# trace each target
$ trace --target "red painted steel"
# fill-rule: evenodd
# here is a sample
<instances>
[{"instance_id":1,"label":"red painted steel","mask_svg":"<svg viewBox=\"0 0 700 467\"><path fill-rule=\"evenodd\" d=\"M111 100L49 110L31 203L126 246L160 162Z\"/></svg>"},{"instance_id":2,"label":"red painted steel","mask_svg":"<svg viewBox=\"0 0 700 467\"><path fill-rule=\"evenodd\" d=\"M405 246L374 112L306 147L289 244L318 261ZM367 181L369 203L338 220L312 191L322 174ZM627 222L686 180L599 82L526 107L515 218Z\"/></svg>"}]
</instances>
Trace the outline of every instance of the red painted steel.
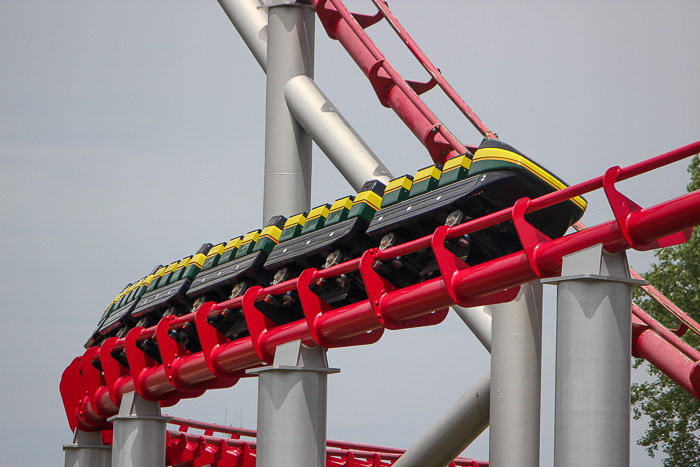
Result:
<instances>
[{"instance_id":1,"label":"red painted steel","mask_svg":"<svg viewBox=\"0 0 700 467\"><path fill-rule=\"evenodd\" d=\"M677 336L683 336L688 329L700 336L700 325L659 291L651 285L647 285L641 287L644 292L680 321L680 326L676 329L672 330ZM642 279L642 277L630 268L630 275L636 279Z\"/></svg>"},{"instance_id":2,"label":"red painted steel","mask_svg":"<svg viewBox=\"0 0 700 467\"><path fill-rule=\"evenodd\" d=\"M168 423L179 426L178 430L168 430L166 444L166 465L187 465L242 466L252 467L256 465L256 441L252 439L244 440L240 437L256 438L257 434L255 430L242 429L178 418L174 418ZM327 440L326 466L359 467L376 467L393 465L406 450L402 449L332 440ZM488 467L488 462L461 457L457 457L451 465L477 467ZM189 432L190 428L204 430L203 435ZM217 432L231 437L213 436Z\"/></svg>"},{"instance_id":3,"label":"red painted steel","mask_svg":"<svg viewBox=\"0 0 700 467\"><path fill-rule=\"evenodd\" d=\"M177 382L171 370L149 358L136 344L155 335L158 329L133 328L124 340L107 340L98 353L89 349L83 357L90 362L99 356L103 363L104 379L99 379L99 384L112 386L105 389L97 384L98 376L91 371L80 373L80 357L65 370L61 384L61 391L71 427L79 426L86 431L105 428L105 415L115 414L122 393L135 389L144 399L167 400L198 396L210 382L225 386L215 374L230 375L232 386L236 374L269 360L278 345L299 338L308 345L315 345L320 336L330 342L344 342L383 328L382 322L401 327L454 304L452 295L470 303L541 277L551 277L560 274L562 257L599 243L613 253L631 248L617 221L611 221L567 236L537 244L537 255L529 257L525 250L472 267L455 268L447 281L441 277L400 289L388 290L378 283L371 295L373 302L367 300L337 309L323 308L312 318L315 337L310 330L309 318L275 327L255 307L255 302L264 298L271 288L253 287L242 297L216 305L208 304L210 314L229 308L243 307L252 336L232 341L217 340L205 346L210 355L178 352L164 359L177 370ZM700 224L700 190L652 207L631 212L625 216L629 236L644 245ZM452 238L510 218L515 210L520 215L561 201L561 194L554 193L520 205L520 209L509 209L448 229L439 229L431 236L412 242L413 251L430 246L435 238ZM668 351L649 349L645 342L658 340L644 331L635 342L653 363L690 381L696 372L685 360L672 359ZM399 246L376 252L367 252L361 260L351 260L352 266L339 265L337 271L349 272L376 258L392 258ZM600 187L603 179L599 178L567 189L567 196L574 196ZM687 157L700 150L700 141L663 155L667 162L683 154ZM171 328L195 320L195 314L159 324L161 334ZM653 158L648 165L635 163L634 170L620 169L619 174L642 173L659 162L660 158ZM129 365L128 376L113 358L113 352L125 349ZM203 342L212 337L203 329L198 331ZM312 270L304 274L315 277L327 274ZM376 279L365 265L364 277ZM284 285L297 287L299 280ZM166 345L160 353L169 351ZM184 391L189 388L201 390Z\"/></svg>"},{"instance_id":4,"label":"red painted steel","mask_svg":"<svg viewBox=\"0 0 700 467\"><path fill-rule=\"evenodd\" d=\"M694 397L700 401L700 352L690 346L647 314L637 306L633 306L633 356L640 358L644 358L668 376Z\"/></svg>"},{"instance_id":5,"label":"red painted steel","mask_svg":"<svg viewBox=\"0 0 700 467\"><path fill-rule=\"evenodd\" d=\"M388 7L387 3L382 0L372 0L375 5L386 19L390 25L421 64L463 114L485 138L498 139L497 134L491 131L466 103L444 78L439 69L435 67L395 17Z\"/></svg>"},{"instance_id":6,"label":"red painted steel","mask_svg":"<svg viewBox=\"0 0 700 467\"><path fill-rule=\"evenodd\" d=\"M431 86L425 84L410 83L403 79L363 30L370 22L357 21L361 16L351 14L340 0L311 0L328 36L339 41L368 78L382 104L393 109L400 118L428 150L434 162L441 163L454 156L464 153L468 151L441 122L417 95Z\"/></svg>"}]
</instances>

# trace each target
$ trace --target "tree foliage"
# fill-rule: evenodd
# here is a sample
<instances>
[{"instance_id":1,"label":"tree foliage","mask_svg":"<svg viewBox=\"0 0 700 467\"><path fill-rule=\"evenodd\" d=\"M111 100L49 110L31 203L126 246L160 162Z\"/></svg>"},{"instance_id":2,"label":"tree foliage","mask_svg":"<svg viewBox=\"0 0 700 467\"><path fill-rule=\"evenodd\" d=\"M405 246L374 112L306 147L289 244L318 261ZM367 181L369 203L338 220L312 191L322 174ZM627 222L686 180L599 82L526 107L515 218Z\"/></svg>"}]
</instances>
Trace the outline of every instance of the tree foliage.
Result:
<instances>
[{"instance_id":1,"label":"tree foliage","mask_svg":"<svg viewBox=\"0 0 700 467\"><path fill-rule=\"evenodd\" d=\"M652 458L659 449L669 456L663 461L664 466L683 467L700 464L700 402L657 369L647 364L647 371L652 377L652 381L632 385L632 399L634 418L639 420L644 414L650 418L649 427L645 434L637 443L645 447ZM644 277L696 321L700 321L700 234L696 229L690 240L684 244L659 250L655 254L658 261ZM635 303L669 329L677 328L679 324L675 318L642 292L637 290ZM700 161L695 155L687 171L692 175L687 191L694 191L700 188ZM686 342L696 348L700 347L700 338L689 330L683 337ZM642 360L636 360L635 369L642 364Z\"/></svg>"}]
</instances>

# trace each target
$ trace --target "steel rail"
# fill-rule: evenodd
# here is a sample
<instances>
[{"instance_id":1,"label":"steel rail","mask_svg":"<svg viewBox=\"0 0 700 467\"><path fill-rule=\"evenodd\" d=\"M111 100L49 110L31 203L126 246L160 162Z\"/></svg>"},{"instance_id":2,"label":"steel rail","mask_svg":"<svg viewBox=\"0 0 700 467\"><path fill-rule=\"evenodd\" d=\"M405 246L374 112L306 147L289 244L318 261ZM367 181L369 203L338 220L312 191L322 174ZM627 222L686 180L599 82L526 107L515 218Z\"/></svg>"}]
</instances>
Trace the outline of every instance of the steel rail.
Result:
<instances>
[{"instance_id":1,"label":"steel rail","mask_svg":"<svg viewBox=\"0 0 700 467\"><path fill-rule=\"evenodd\" d=\"M171 417L167 424L179 426L178 430L169 430L172 437L184 434L189 440L197 442L202 436L209 444L213 443L217 444L222 438L229 446L240 447L247 443L253 450L256 446L255 440L243 440L236 438L223 438L212 435L216 433L223 433L235 436L241 436L257 438L257 430L246 429L175 417ZM404 449L335 440L327 440L327 456L342 456L351 451L355 457L370 458L376 453L385 460L395 460L407 450ZM469 458L459 457L455 459L456 465L470 465L474 460ZM183 427L205 430L205 434L192 433L182 430ZM488 465L487 463L476 461L480 465Z\"/></svg>"},{"instance_id":2,"label":"steel rail","mask_svg":"<svg viewBox=\"0 0 700 467\"><path fill-rule=\"evenodd\" d=\"M633 356L637 358L643 358L661 371L695 398L700 400L700 361L689 355L698 352L650 317L637 307L633 305Z\"/></svg>"},{"instance_id":3,"label":"steel rail","mask_svg":"<svg viewBox=\"0 0 700 467\"><path fill-rule=\"evenodd\" d=\"M481 134L483 136L490 139L498 139L497 134L489 129L485 124L466 103L445 79L439 69L435 67L389 9L387 3L382 0L371 0L382 13L385 18L390 25L412 53L450 99Z\"/></svg>"},{"instance_id":4,"label":"steel rail","mask_svg":"<svg viewBox=\"0 0 700 467\"><path fill-rule=\"evenodd\" d=\"M222 442L229 447L239 450L237 455L241 455L246 444L251 450L250 455L255 456L256 441L245 441L233 438L224 438L213 436L209 434L199 434L169 429L170 443L175 445L177 440L184 437L189 444L182 449L190 451L188 456L183 456L182 452L175 454L174 458L191 457L195 460L199 458L194 451L197 447L202 445L200 456L216 454ZM326 457L329 462L334 461L341 462L344 466L348 457L370 460L377 458L392 464L399 459L405 450L390 448L376 447L380 450L373 450L371 445L364 445L358 444L358 448L332 446L328 442L326 450ZM474 467L488 467L488 462L480 461L463 457L457 457L451 465ZM352 445L356 443L335 442L335 443ZM369 449L361 449L365 446ZM369 466L376 464L365 464ZM169 446L167 448L174 449Z\"/></svg>"},{"instance_id":5,"label":"steel rail","mask_svg":"<svg viewBox=\"0 0 700 467\"><path fill-rule=\"evenodd\" d=\"M370 81L382 104L393 109L400 118L428 150L434 162L441 163L453 156L467 152L466 148L441 122L420 98L416 89L423 88L428 89L428 85L420 83L409 83L405 81L371 40L357 20L360 16L351 14L340 0L312 0L313 5L329 37L339 41ZM364 23L368 26L375 21L370 20ZM382 72L387 76L382 76Z\"/></svg>"},{"instance_id":6,"label":"steel rail","mask_svg":"<svg viewBox=\"0 0 700 467\"><path fill-rule=\"evenodd\" d=\"M700 325L686 313L674 304L671 300L666 297L652 285L646 285L641 287L643 291L672 315L682 324L677 330L672 331L675 335L682 336L688 328L700 337ZM630 273L633 278L638 279L643 279L637 272L630 268Z\"/></svg>"},{"instance_id":7,"label":"steel rail","mask_svg":"<svg viewBox=\"0 0 700 467\"><path fill-rule=\"evenodd\" d=\"M664 326L648 314L637 305L633 305L632 310L634 315L640 322L643 325L659 335L678 350L694 361L700 362L700 351L699 351L684 341L674 332Z\"/></svg>"}]
</instances>

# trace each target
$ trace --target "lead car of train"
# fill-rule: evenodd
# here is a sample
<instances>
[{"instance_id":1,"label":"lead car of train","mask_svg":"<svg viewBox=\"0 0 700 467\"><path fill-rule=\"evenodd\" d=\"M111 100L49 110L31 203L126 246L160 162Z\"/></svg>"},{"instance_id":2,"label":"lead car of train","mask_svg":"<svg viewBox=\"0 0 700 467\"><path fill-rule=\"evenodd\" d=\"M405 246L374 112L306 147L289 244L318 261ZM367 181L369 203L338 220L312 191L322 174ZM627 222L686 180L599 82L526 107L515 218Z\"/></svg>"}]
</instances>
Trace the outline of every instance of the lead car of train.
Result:
<instances>
[{"instance_id":1,"label":"lead car of train","mask_svg":"<svg viewBox=\"0 0 700 467\"><path fill-rule=\"evenodd\" d=\"M307 268L326 268L360 256L371 247L383 249L431 234L442 224L455 225L510 207L521 197L535 198L567 187L564 182L510 146L497 140L485 139L473 155L467 154L449 159L443 167L436 165L419 170L414 177L406 175L384 184L375 180L366 182L359 193L290 217L274 216L264 228L216 245L204 244L193 255L155 268L140 280L126 286L108 306L86 344L86 348L100 344L110 336L124 337L135 326L151 327L164 316L189 314L206 301L220 302L240 296L252 285L269 286L294 278ZM471 266L518 251L522 246L511 220L446 242L447 249ZM399 288L440 275L432 250L425 249L385 263L377 260L373 266L378 273ZM586 201L579 196L525 216L527 221L551 238L561 237L585 213ZM347 273L330 280L322 279L312 285L312 291L329 304L338 307L368 298L359 273ZM295 290L279 295L268 295L256 307L276 324L285 324L305 317ZM211 317L209 322L228 338L235 339L249 335L243 312L239 310ZM190 351L200 350L196 330L192 321L171 336Z\"/></svg>"}]
</instances>

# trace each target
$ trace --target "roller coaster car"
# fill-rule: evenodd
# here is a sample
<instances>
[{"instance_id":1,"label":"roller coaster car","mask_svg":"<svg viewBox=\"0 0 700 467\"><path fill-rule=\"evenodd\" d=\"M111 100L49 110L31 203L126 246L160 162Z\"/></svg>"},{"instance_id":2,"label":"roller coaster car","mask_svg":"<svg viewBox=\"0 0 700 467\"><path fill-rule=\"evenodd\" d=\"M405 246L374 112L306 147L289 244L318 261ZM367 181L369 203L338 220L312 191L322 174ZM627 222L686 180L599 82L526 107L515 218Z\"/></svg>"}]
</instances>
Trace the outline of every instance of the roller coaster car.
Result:
<instances>
[{"instance_id":1,"label":"roller coaster car","mask_svg":"<svg viewBox=\"0 0 700 467\"><path fill-rule=\"evenodd\" d=\"M215 246L205 243L195 255L155 269L152 273L124 289L106 309L86 347L97 345L112 334L122 337L134 326L152 327L164 316L190 313L205 301L223 301L241 296L252 285L271 286L295 278L306 268L324 269L360 256L368 249L377 246L384 249L431 234L442 224L453 226L509 207L522 197L535 198L567 187L561 180L505 143L485 138L473 156L468 154L449 159L443 167L437 165L423 168L413 177L407 175L393 180L386 186L375 180L367 182L355 197L346 197L289 218L275 216L264 228ZM447 249L471 266L515 252L523 248L511 220L445 242ZM373 268L397 286L404 287L437 276L438 268L431 249L427 248L386 262L375 261ZM587 202L579 196L525 216L526 220L551 238L559 237L584 214ZM359 271L317 280L310 289L328 303L338 307L368 298ZM296 289L276 295L270 294L256 304L257 308L277 324L285 324L304 317ZM242 310L226 309L207 320L228 338L235 339L249 334ZM171 332L171 337L189 350L195 351L200 347L194 322ZM157 343L146 340L142 349L158 361Z\"/></svg>"},{"instance_id":2,"label":"roller coaster car","mask_svg":"<svg viewBox=\"0 0 700 467\"><path fill-rule=\"evenodd\" d=\"M430 234L442 224L455 225L510 207L521 197L535 198L566 187L562 181L508 145L495 140L485 139L471 161L466 155L448 160L442 172L435 166L418 171L412 185L406 176L389 183L387 193L402 189L406 194L385 200L366 233L372 236L383 235L379 247L383 249ZM523 247L511 220L447 242L445 246L469 265L477 264L518 251ZM437 264L430 250L426 249L393 260L390 264L375 262L374 268L400 288L432 277L437 271ZM583 214L587 202L582 198L578 197L524 216L526 220L551 238L561 237Z\"/></svg>"},{"instance_id":3,"label":"roller coaster car","mask_svg":"<svg viewBox=\"0 0 700 467\"><path fill-rule=\"evenodd\" d=\"M283 228L288 220L283 216L274 216L263 229L249 232L246 236L233 239L226 245L216 266L200 273L194 280L187 293L188 298L195 299L193 310L200 304L206 301L222 301L240 296L252 285L268 285L274 275L262 267L271 251L279 243ZM242 310L226 310L220 314L209 319L209 323L215 327L227 337L241 337L247 333L247 329Z\"/></svg>"},{"instance_id":4,"label":"roller coaster car","mask_svg":"<svg viewBox=\"0 0 700 467\"><path fill-rule=\"evenodd\" d=\"M160 265L151 271L149 275L132 284L128 284L109 305L104 312L90 338L84 347L88 348L100 342L120 328L133 310L150 283L156 276L156 272L164 270L164 266Z\"/></svg>"},{"instance_id":5,"label":"roller coaster car","mask_svg":"<svg viewBox=\"0 0 700 467\"><path fill-rule=\"evenodd\" d=\"M311 211L308 221L295 237L293 232L286 236L286 241L281 242L273 250L264 266L268 271L275 271L273 285L298 276L304 269L311 268L322 269L359 256L366 250L377 245L376 240L364 233L375 213L379 209L385 185L377 180L365 182L357 196L338 199L328 210L326 205L320 206ZM325 301L340 306L367 298L359 275L348 275L334 281L318 280L312 289ZM303 312L296 291L291 291L279 296L267 296L259 306L260 310L278 324L283 324L303 317ZM288 226L283 233L284 236L293 226ZM289 219L298 218L302 221L302 214ZM327 209L327 218L322 212Z\"/></svg>"}]
</instances>

